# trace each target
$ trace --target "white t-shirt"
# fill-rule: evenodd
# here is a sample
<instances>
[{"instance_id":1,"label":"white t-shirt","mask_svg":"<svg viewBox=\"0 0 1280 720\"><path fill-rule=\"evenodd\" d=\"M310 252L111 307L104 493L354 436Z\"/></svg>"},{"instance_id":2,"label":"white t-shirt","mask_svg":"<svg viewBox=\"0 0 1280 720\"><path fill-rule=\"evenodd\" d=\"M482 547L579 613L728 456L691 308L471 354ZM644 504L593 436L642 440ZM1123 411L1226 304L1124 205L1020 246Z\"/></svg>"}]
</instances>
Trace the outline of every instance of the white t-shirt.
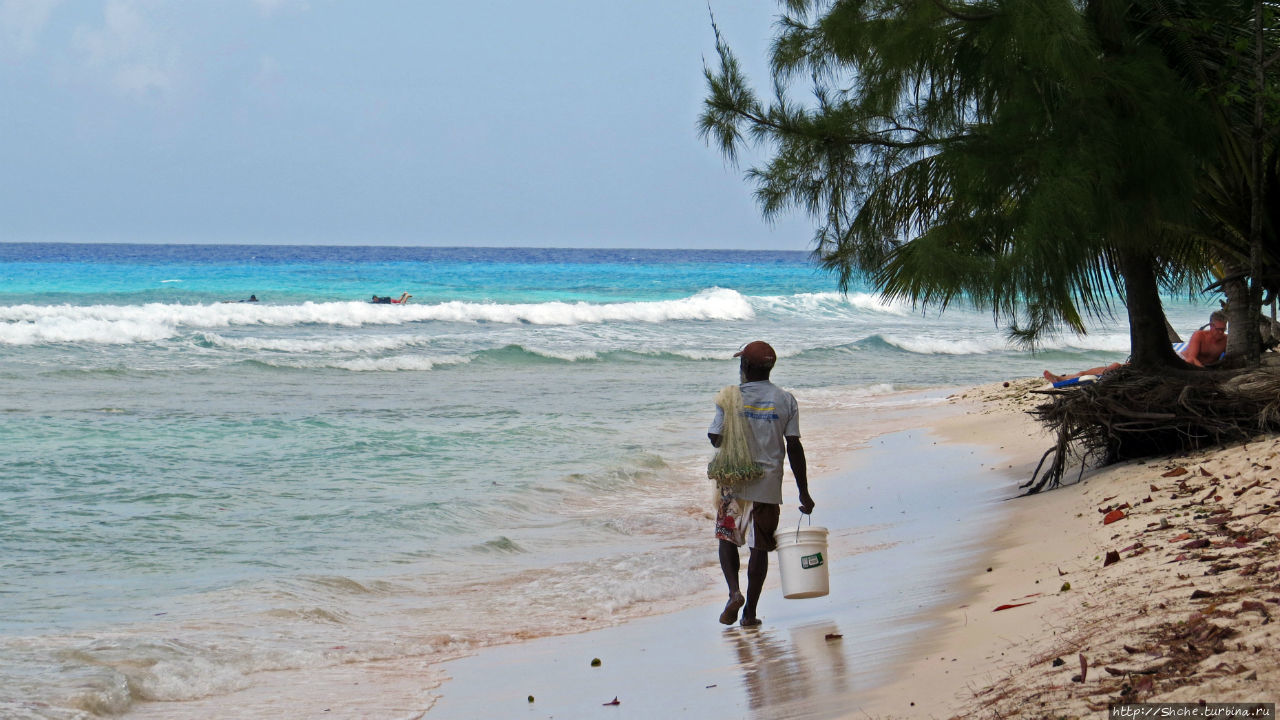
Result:
<instances>
[{"instance_id":1,"label":"white t-shirt","mask_svg":"<svg viewBox=\"0 0 1280 720\"><path fill-rule=\"evenodd\" d=\"M740 498L762 503L782 504L783 465L786 455L785 437L799 437L798 405L793 395L766 380L740 384L744 407L743 414L750 429L747 439L753 458L765 470L762 477L735 494ZM716 405L716 414L708 433L723 435L723 409Z\"/></svg>"}]
</instances>

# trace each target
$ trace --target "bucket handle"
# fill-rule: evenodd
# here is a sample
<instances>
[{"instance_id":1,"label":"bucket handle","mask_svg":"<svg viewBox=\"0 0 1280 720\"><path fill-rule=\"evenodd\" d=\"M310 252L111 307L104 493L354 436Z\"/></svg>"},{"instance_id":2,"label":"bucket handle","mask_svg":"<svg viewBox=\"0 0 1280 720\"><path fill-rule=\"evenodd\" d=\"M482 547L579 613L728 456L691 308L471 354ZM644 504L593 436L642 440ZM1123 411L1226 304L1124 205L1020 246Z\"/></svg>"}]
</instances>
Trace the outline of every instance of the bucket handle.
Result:
<instances>
[{"instance_id":1,"label":"bucket handle","mask_svg":"<svg viewBox=\"0 0 1280 720\"><path fill-rule=\"evenodd\" d=\"M808 518L810 528L812 525L812 518L811 513L802 513L800 518L797 523L797 527L795 532L796 536L796 542L799 543L799 538L800 526L806 517Z\"/></svg>"}]
</instances>

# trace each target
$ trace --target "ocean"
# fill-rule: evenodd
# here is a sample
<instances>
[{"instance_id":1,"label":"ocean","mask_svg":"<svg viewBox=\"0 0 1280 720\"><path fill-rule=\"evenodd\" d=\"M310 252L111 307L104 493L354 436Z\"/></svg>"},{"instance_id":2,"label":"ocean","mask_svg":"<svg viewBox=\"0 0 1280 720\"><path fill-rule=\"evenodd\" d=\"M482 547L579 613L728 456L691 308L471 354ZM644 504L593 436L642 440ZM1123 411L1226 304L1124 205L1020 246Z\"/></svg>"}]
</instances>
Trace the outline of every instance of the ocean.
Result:
<instances>
[{"instance_id":1,"label":"ocean","mask_svg":"<svg viewBox=\"0 0 1280 720\"><path fill-rule=\"evenodd\" d=\"M1128 341L1122 306L1087 335L1053 338L1036 354L1009 345L989 313L957 305L940 314L882 300L863 286L837 293L834 279L800 252L172 245L0 244L0 608L0 718L93 718L125 714L145 701L215 697L246 688L261 674L410 658L442 659L496 644L614 624L713 585L715 553L702 512L712 395L738 376L734 352L748 340L767 339L780 353L772 380L796 393L803 412L823 409L871 413L914 390L957 387L1124 360ZM1184 335L1205 322L1209 307L1168 297L1170 320ZM411 293L406 304L369 303L369 299Z\"/></svg>"}]
</instances>

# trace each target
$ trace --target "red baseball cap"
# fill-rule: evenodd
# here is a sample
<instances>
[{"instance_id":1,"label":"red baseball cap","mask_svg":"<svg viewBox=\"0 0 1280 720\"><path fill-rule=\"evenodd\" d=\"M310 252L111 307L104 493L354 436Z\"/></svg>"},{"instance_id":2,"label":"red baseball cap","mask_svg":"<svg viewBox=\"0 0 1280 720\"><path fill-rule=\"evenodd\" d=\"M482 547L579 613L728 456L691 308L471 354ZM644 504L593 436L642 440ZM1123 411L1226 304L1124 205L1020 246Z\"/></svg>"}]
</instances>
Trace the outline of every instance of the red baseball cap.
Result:
<instances>
[{"instance_id":1,"label":"red baseball cap","mask_svg":"<svg viewBox=\"0 0 1280 720\"><path fill-rule=\"evenodd\" d=\"M772 368L776 361L776 353L770 345L763 341L754 341L749 343L736 353L733 357L742 357L748 366L763 368Z\"/></svg>"}]
</instances>

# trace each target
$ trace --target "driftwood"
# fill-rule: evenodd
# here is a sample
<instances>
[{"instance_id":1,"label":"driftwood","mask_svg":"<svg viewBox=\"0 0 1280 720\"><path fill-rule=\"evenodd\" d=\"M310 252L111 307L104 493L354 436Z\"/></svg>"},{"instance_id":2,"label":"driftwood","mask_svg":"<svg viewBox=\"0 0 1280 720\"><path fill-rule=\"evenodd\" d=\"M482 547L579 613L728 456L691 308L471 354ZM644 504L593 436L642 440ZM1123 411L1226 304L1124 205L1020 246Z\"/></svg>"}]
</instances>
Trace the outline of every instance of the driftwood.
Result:
<instances>
[{"instance_id":1,"label":"driftwood","mask_svg":"<svg viewBox=\"0 0 1280 720\"><path fill-rule=\"evenodd\" d=\"M1031 413L1057 437L1055 445L1044 454L1030 481L1022 486L1029 494L1060 485L1069 463L1080 461L1080 474L1090 462L1100 466L1125 460L1197 449L1208 446L1246 440L1260 433L1280 432L1280 370L1267 368L1238 372L1180 372L1156 376L1128 366L1112 371L1093 384L1043 392L1048 399Z\"/></svg>"}]
</instances>

